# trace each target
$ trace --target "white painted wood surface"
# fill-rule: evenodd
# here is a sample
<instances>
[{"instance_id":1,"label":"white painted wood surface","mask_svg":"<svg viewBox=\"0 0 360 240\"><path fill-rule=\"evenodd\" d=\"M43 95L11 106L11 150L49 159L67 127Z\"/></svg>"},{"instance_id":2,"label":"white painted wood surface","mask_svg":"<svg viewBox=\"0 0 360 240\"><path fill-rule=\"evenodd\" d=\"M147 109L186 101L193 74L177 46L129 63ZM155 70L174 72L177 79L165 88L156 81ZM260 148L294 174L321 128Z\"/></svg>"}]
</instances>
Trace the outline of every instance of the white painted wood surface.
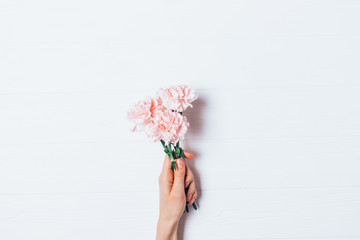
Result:
<instances>
[{"instance_id":1,"label":"white painted wood surface","mask_svg":"<svg viewBox=\"0 0 360 240\"><path fill-rule=\"evenodd\" d=\"M180 239L283 239L360 239L360 1L207 1L203 0L187 1L86 1L82 0L40 1L0 0L0 240L45 240L154 239L158 208L158 191L157 180L163 158L160 144L152 144L143 135L129 133L125 112L137 99L153 94L157 88L180 83L187 84L199 90L199 100L187 114L192 126L183 145L197 155L190 163L196 173L200 195L198 201L199 211L185 215L180 227Z\"/></svg>"}]
</instances>

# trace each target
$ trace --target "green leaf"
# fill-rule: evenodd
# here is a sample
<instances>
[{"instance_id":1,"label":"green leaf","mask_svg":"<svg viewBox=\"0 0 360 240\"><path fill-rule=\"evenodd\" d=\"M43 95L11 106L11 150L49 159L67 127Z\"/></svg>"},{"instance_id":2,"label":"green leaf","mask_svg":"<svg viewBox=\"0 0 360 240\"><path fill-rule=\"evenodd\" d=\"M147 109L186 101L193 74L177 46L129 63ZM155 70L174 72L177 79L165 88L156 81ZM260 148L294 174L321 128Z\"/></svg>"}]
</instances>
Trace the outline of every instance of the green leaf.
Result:
<instances>
[{"instance_id":1,"label":"green leaf","mask_svg":"<svg viewBox=\"0 0 360 240\"><path fill-rule=\"evenodd\" d=\"M173 170L177 170L176 167L176 166L174 161L171 161L172 166Z\"/></svg>"},{"instance_id":2,"label":"green leaf","mask_svg":"<svg viewBox=\"0 0 360 240\"><path fill-rule=\"evenodd\" d=\"M182 148L180 146L180 153L181 157L185 160L185 158L184 153Z\"/></svg>"}]
</instances>

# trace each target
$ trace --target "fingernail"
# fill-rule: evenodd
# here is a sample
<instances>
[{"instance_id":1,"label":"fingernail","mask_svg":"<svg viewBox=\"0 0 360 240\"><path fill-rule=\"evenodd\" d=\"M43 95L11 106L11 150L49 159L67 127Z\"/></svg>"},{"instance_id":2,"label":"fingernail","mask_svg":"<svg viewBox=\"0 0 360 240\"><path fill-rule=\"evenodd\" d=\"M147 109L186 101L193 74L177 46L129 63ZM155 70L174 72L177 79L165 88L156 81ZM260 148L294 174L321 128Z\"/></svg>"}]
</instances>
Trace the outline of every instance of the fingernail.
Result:
<instances>
[{"instance_id":1,"label":"fingernail","mask_svg":"<svg viewBox=\"0 0 360 240\"><path fill-rule=\"evenodd\" d=\"M176 160L176 165L178 169L182 169L184 165L183 166L183 162L179 159Z\"/></svg>"}]
</instances>

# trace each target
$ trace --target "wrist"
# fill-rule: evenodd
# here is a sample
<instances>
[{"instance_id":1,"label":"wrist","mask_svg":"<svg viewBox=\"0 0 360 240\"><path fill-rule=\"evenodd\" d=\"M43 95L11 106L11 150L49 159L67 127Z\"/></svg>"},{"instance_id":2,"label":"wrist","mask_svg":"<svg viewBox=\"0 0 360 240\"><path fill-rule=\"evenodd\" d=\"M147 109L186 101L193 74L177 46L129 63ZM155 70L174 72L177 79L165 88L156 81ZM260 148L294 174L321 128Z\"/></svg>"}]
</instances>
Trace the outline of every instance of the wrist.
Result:
<instances>
[{"instance_id":1,"label":"wrist","mask_svg":"<svg viewBox=\"0 0 360 240\"><path fill-rule=\"evenodd\" d=\"M157 224L157 234L156 239L159 240L177 240L178 222L170 221L167 220L160 217Z\"/></svg>"}]
</instances>

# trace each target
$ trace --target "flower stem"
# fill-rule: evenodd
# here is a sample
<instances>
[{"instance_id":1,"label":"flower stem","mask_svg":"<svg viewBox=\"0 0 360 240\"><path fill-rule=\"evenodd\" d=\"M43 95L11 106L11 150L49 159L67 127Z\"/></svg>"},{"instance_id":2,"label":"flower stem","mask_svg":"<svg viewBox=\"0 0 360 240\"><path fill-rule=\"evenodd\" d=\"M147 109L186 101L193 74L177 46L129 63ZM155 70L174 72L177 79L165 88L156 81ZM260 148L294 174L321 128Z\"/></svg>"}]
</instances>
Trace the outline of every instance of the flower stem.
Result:
<instances>
[{"instance_id":1,"label":"flower stem","mask_svg":"<svg viewBox=\"0 0 360 240\"><path fill-rule=\"evenodd\" d=\"M165 142L161 139L160 141L162 145L164 148L165 150L166 148Z\"/></svg>"},{"instance_id":2,"label":"flower stem","mask_svg":"<svg viewBox=\"0 0 360 240\"><path fill-rule=\"evenodd\" d=\"M173 144L174 148L174 150L176 158L177 158L181 157L180 146L179 147L179 143L178 141L176 145Z\"/></svg>"},{"instance_id":3,"label":"flower stem","mask_svg":"<svg viewBox=\"0 0 360 240\"><path fill-rule=\"evenodd\" d=\"M177 170L176 168L175 161L172 150L171 145L171 144L169 141L168 148L169 152L168 154L170 158L173 170Z\"/></svg>"},{"instance_id":4,"label":"flower stem","mask_svg":"<svg viewBox=\"0 0 360 240\"><path fill-rule=\"evenodd\" d=\"M188 203L187 201L186 204L185 208L186 212L188 212L189 214Z\"/></svg>"},{"instance_id":5,"label":"flower stem","mask_svg":"<svg viewBox=\"0 0 360 240\"><path fill-rule=\"evenodd\" d=\"M183 150L180 146L179 148L181 157L182 157L185 162L185 158Z\"/></svg>"},{"instance_id":6,"label":"flower stem","mask_svg":"<svg viewBox=\"0 0 360 240\"><path fill-rule=\"evenodd\" d=\"M168 144L168 147L163 140L160 140L161 144L163 145L164 151L169 157L171 162L172 168L174 170L176 170L176 167L174 157L172 152L171 143Z\"/></svg>"}]
</instances>

